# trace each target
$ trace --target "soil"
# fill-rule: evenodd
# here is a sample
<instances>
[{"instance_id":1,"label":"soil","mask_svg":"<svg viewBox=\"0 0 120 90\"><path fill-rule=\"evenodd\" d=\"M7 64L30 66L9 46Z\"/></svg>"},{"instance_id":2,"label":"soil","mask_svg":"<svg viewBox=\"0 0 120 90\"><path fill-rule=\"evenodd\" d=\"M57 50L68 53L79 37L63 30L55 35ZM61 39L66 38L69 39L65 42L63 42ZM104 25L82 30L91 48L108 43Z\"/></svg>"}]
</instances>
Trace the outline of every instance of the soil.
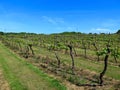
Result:
<instances>
[{"instance_id":1,"label":"soil","mask_svg":"<svg viewBox=\"0 0 120 90\"><path fill-rule=\"evenodd\" d=\"M48 71L47 68L48 68L47 65L45 67L41 68L40 65L41 64L35 63L32 64L38 67L44 71L49 74L49 76L53 77L62 82L67 88L67 90L120 90L119 87L120 89L120 81L118 80L119 81L106 77L105 75L104 80L105 81L103 86L101 86L98 84L97 83L92 85L93 84L89 84L92 79L94 81L95 80L96 82L96 77L98 77L98 74L95 72L87 70L82 70L77 72L77 74L81 76L85 76L87 78L85 79L89 81L87 82L88 84L84 84L79 86L74 84L70 82L64 78L63 78L54 72Z\"/></svg>"}]
</instances>

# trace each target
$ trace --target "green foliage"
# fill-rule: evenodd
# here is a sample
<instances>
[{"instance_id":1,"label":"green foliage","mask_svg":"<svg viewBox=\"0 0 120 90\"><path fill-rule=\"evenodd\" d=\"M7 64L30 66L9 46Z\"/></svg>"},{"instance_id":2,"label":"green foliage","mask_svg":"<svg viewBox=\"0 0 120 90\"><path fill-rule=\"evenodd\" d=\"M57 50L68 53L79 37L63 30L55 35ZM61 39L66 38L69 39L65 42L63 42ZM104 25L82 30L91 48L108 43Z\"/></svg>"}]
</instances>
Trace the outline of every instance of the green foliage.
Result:
<instances>
[{"instance_id":1,"label":"green foliage","mask_svg":"<svg viewBox=\"0 0 120 90\"><path fill-rule=\"evenodd\" d=\"M55 48L55 46L51 44L48 44L47 49L50 50L54 50Z\"/></svg>"},{"instance_id":2,"label":"green foliage","mask_svg":"<svg viewBox=\"0 0 120 90\"><path fill-rule=\"evenodd\" d=\"M120 34L120 28L116 33L116 34Z\"/></svg>"},{"instance_id":3,"label":"green foliage","mask_svg":"<svg viewBox=\"0 0 120 90\"><path fill-rule=\"evenodd\" d=\"M99 56L101 56L107 54L107 50L108 49L104 48L100 51L98 51L95 53Z\"/></svg>"},{"instance_id":4,"label":"green foliage","mask_svg":"<svg viewBox=\"0 0 120 90\"><path fill-rule=\"evenodd\" d=\"M117 58L119 58L120 57L120 53L117 47L112 49L111 50L111 55Z\"/></svg>"},{"instance_id":5,"label":"green foliage","mask_svg":"<svg viewBox=\"0 0 120 90\"><path fill-rule=\"evenodd\" d=\"M99 56L103 55L103 52L98 51L97 50L96 55Z\"/></svg>"},{"instance_id":6,"label":"green foliage","mask_svg":"<svg viewBox=\"0 0 120 90\"><path fill-rule=\"evenodd\" d=\"M59 34L66 35L70 35L77 34L81 34L81 32L76 32L72 31L74 32L64 32Z\"/></svg>"},{"instance_id":7,"label":"green foliage","mask_svg":"<svg viewBox=\"0 0 120 90\"><path fill-rule=\"evenodd\" d=\"M0 31L0 35L5 35L3 34L5 33Z\"/></svg>"}]
</instances>

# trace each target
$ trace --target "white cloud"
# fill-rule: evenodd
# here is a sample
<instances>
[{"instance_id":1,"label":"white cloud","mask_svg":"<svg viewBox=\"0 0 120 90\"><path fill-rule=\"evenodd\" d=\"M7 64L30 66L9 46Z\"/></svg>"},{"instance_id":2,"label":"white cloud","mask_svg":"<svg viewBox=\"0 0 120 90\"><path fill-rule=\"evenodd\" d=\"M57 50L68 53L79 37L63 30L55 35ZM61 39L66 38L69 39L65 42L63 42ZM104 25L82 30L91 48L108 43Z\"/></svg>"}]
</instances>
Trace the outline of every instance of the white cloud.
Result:
<instances>
[{"instance_id":1,"label":"white cloud","mask_svg":"<svg viewBox=\"0 0 120 90\"><path fill-rule=\"evenodd\" d=\"M103 31L101 32L112 31L110 29L104 28L96 28L97 31Z\"/></svg>"},{"instance_id":2,"label":"white cloud","mask_svg":"<svg viewBox=\"0 0 120 90\"><path fill-rule=\"evenodd\" d=\"M112 32L112 30L107 28L93 28L89 31L91 32L98 33L107 33Z\"/></svg>"},{"instance_id":3,"label":"white cloud","mask_svg":"<svg viewBox=\"0 0 120 90\"><path fill-rule=\"evenodd\" d=\"M42 18L50 23L55 24L57 24L56 21L51 18L46 16L42 16Z\"/></svg>"},{"instance_id":4,"label":"white cloud","mask_svg":"<svg viewBox=\"0 0 120 90\"><path fill-rule=\"evenodd\" d=\"M42 16L43 19L48 22L55 25L58 24L64 24L64 22L63 18L53 18L46 16Z\"/></svg>"}]
</instances>

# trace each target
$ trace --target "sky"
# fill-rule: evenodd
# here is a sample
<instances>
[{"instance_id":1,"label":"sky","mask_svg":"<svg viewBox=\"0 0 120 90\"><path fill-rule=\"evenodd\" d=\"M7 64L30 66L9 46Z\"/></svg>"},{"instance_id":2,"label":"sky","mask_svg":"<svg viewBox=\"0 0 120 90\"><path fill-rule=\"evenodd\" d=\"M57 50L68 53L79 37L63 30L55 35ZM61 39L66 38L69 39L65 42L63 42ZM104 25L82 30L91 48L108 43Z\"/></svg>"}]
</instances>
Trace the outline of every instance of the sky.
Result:
<instances>
[{"instance_id":1,"label":"sky","mask_svg":"<svg viewBox=\"0 0 120 90\"><path fill-rule=\"evenodd\" d=\"M0 0L0 31L7 32L20 32L39 33L49 34L53 33L70 32L72 31L86 33L114 33L118 31L119 28L120 30L120 0Z\"/></svg>"}]
</instances>

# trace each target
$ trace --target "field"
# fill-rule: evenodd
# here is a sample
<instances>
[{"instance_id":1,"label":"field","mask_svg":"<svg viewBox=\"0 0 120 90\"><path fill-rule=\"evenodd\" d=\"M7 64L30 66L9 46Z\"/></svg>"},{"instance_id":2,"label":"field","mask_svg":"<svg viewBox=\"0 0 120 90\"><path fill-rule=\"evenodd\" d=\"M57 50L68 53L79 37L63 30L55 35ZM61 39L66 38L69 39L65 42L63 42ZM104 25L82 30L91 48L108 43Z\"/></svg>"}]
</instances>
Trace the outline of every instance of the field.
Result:
<instances>
[{"instance_id":1,"label":"field","mask_svg":"<svg viewBox=\"0 0 120 90\"><path fill-rule=\"evenodd\" d=\"M3 81L4 81L7 88L6 90L61 90L119 90L120 86L120 35L118 34L86 34L74 32L63 32L65 33L55 34L46 35L42 34L26 33L6 33L2 35L0 35L0 70L2 70Z\"/></svg>"}]
</instances>

